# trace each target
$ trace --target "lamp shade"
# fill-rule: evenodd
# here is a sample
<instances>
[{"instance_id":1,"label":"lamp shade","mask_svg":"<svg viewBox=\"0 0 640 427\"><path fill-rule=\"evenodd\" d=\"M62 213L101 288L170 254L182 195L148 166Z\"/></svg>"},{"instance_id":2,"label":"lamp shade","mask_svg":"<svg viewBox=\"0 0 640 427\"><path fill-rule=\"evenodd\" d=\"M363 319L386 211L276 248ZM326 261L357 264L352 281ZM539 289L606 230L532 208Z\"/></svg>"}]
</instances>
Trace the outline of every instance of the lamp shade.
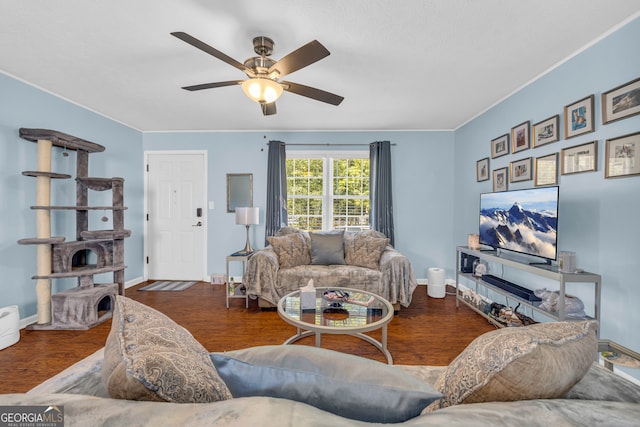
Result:
<instances>
[{"instance_id":1,"label":"lamp shade","mask_svg":"<svg viewBox=\"0 0 640 427\"><path fill-rule=\"evenodd\" d=\"M236 207L236 224L247 225L259 224L259 208L255 207Z\"/></svg>"},{"instance_id":2,"label":"lamp shade","mask_svg":"<svg viewBox=\"0 0 640 427\"><path fill-rule=\"evenodd\" d=\"M242 88L246 95L252 100L259 103L269 103L273 102L279 98L283 91L282 86L277 82L267 78L253 78L242 82Z\"/></svg>"}]
</instances>

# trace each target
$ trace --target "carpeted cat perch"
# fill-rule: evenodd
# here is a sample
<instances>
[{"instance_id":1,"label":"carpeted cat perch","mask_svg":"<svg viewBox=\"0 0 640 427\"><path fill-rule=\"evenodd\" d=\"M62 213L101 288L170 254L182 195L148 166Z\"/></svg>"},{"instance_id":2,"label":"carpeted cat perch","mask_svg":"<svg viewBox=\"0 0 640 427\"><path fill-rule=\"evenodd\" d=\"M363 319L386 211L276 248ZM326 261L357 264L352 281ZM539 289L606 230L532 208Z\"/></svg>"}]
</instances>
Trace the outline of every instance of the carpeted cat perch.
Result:
<instances>
[{"instance_id":1,"label":"carpeted cat perch","mask_svg":"<svg viewBox=\"0 0 640 427\"><path fill-rule=\"evenodd\" d=\"M36 205L30 208L36 211L36 237L18 240L21 245L36 245L37 274L31 278L36 279L37 313L37 323L30 325L29 329L67 330L88 329L112 317L116 294L124 295L124 239L130 236L131 232L124 229L123 178L97 178L88 176L88 164L89 154L105 151L103 146L53 130L20 128L20 137L38 144L38 167L36 171L24 171L22 175L36 178ZM76 206L50 206L52 179L70 179L71 175L51 172L51 159L52 147L63 148L62 156L68 156L67 150L76 151ZM51 237L51 211L76 211L76 241L65 242L65 237ZM112 211L113 230L89 230L89 214L96 211ZM88 191L112 191L112 202L111 206L88 206ZM79 286L51 295L51 279L77 278ZM113 272L113 283L95 284L93 275ZM90 259L95 260L95 264L89 264Z\"/></svg>"}]
</instances>

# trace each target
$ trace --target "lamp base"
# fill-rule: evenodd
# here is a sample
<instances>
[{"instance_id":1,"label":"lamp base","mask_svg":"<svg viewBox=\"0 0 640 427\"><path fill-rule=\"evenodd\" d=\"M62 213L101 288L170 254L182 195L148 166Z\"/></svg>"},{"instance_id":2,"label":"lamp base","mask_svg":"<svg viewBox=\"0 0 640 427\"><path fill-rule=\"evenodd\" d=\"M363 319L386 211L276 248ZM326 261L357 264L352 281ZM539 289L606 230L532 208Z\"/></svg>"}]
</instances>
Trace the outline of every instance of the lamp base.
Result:
<instances>
[{"instance_id":1,"label":"lamp base","mask_svg":"<svg viewBox=\"0 0 640 427\"><path fill-rule=\"evenodd\" d=\"M254 251L251 246L249 236L249 231L250 225L246 225L246 243L244 249L241 250L235 253L235 255L248 255L254 252Z\"/></svg>"}]
</instances>

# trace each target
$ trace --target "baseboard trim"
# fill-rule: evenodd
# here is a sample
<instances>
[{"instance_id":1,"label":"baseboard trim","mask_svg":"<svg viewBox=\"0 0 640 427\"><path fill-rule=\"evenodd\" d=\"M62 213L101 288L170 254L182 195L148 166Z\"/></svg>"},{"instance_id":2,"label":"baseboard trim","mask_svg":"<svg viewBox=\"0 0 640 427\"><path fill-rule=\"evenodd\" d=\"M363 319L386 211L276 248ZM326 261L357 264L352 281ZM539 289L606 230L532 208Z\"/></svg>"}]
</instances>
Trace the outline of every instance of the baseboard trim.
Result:
<instances>
[{"instance_id":1,"label":"baseboard trim","mask_svg":"<svg viewBox=\"0 0 640 427\"><path fill-rule=\"evenodd\" d=\"M127 289L131 287L139 284L145 281L143 277L141 276L138 277L133 279L125 282L125 289Z\"/></svg>"}]
</instances>

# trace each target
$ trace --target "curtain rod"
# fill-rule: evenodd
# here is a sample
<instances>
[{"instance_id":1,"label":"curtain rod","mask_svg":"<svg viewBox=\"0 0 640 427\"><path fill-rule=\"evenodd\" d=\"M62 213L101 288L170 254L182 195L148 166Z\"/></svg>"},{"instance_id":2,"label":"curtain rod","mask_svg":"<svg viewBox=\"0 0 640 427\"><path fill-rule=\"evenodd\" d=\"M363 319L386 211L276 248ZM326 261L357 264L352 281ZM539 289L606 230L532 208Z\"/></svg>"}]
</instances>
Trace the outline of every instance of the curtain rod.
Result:
<instances>
[{"instance_id":1,"label":"curtain rod","mask_svg":"<svg viewBox=\"0 0 640 427\"><path fill-rule=\"evenodd\" d=\"M374 143L356 143L346 144L326 143L283 143L287 146L369 146ZM395 146L396 144L391 142L390 146Z\"/></svg>"}]
</instances>

